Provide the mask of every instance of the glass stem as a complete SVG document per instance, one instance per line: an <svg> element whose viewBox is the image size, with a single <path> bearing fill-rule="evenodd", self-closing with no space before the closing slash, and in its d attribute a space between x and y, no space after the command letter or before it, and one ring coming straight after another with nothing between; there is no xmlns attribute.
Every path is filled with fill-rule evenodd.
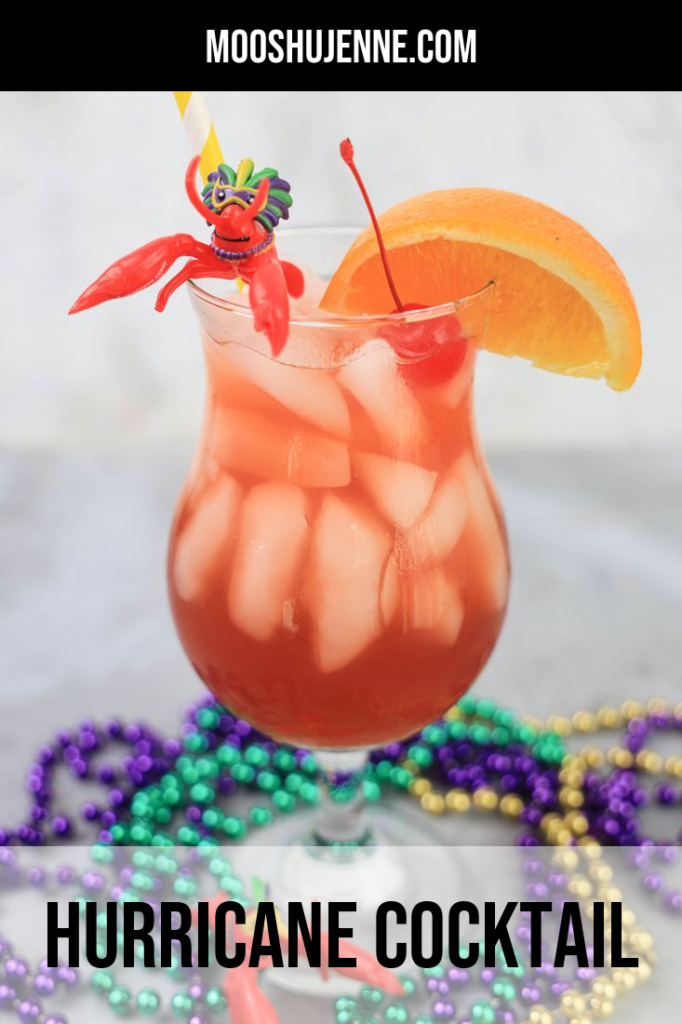
<svg viewBox="0 0 682 1024"><path fill-rule="evenodd" d="M368 844L371 834L371 829L362 787L365 766L369 756L367 751L339 751L315 750L314 754L320 769L320 779L321 797L313 827L313 842L321 847L342 845L355 846Z"/></svg>

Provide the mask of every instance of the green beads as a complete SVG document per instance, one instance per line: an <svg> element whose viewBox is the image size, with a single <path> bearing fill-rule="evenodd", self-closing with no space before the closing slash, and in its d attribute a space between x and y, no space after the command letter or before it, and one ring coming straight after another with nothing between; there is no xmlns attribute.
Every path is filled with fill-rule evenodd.
<svg viewBox="0 0 682 1024"><path fill-rule="evenodd" d="M511 710L496 707L489 699L477 699L469 694L459 700L457 707L461 713L474 720L468 723L458 718L446 724L447 732L452 740L467 738L480 745L492 742L500 746L505 746L513 742L518 742L530 747L533 754L537 759L549 764L560 764L566 754L566 750L562 737L557 733L548 729L540 731L519 721ZM427 726L422 733L422 741L431 745L441 742L437 737L440 726ZM481 719L485 719L487 724L482 723Z"/></svg>
<svg viewBox="0 0 682 1024"><path fill-rule="evenodd" d="M234 840L243 838L247 831L246 823L241 819L233 815L225 816L222 826L223 831L229 838Z"/></svg>
<svg viewBox="0 0 682 1024"><path fill-rule="evenodd" d="M176 879L175 880L173 885L174 891L179 896L188 898L194 896L197 890L197 886L194 880L188 876L181 876Z"/></svg>
<svg viewBox="0 0 682 1024"><path fill-rule="evenodd" d="M226 1000L220 989L216 987L212 987L207 990L204 999L206 1006L211 1010L215 1012L222 1012L226 1007Z"/></svg>
<svg viewBox="0 0 682 1024"><path fill-rule="evenodd" d="M410 997L414 995L416 991L416 982L410 975L401 975L399 979L403 987L403 990L405 997Z"/></svg>
<svg viewBox="0 0 682 1024"><path fill-rule="evenodd" d="M136 998L136 1005L138 1012L144 1016L151 1016L159 1011L161 1004L161 998L155 990L148 988L140 990Z"/></svg>
<svg viewBox="0 0 682 1024"><path fill-rule="evenodd" d="M376 1005L381 1003L383 999L383 993L381 989L369 985L365 985L361 988L360 997L363 1002L367 1004Z"/></svg>
<svg viewBox="0 0 682 1024"><path fill-rule="evenodd" d="M207 828L214 829L220 826L224 818L223 812L216 807L207 807L202 814L202 822Z"/></svg>
<svg viewBox="0 0 682 1024"><path fill-rule="evenodd" d="M295 809L296 801L292 795L280 789L273 794L272 799L273 803L277 809L284 813L290 813Z"/></svg>
<svg viewBox="0 0 682 1024"><path fill-rule="evenodd" d="M473 1024L495 1024L496 1013L493 1005L487 1000L480 999L475 1001L472 1005L470 1011L470 1016Z"/></svg>
<svg viewBox="0 0 682 1024"><path fill-rule="evenodd" d="M397 1004L389 1004L384 1010L384 1021L388 1024L406 1024L409 1020L409 1013L405 1007Z"/></svg>
<svg viewBox="0 0 682 1024"><path fill-rule="evenodd" d="M260 806L251 807L249 814L249 819L253 825L260 827L269 825L272 821L274 816L272 811L267 808Z"/></svg>
<svg viewBox="0 0 682 1024"><path fill-rule="evenodd" d="M430 749L423 744L414 744L408 748L407 755L408 759L416 763L419 767L424 768L429 767L434 759Z"/></svg>
<svg viewBox="0 0 682 1024"><path fill-rule="evenodd" d="M220 721L220 712L214 708L203 708L198 711L196 718L196 722L199 728L203 730L208 730L215 729L218 725Z"/></svg>
<svg viewBox="0 0 682 1024"><path fill-rule="evenodd" d="M130 1012L133 1007L133 995L128 987L120 985L115 985L110 991L108 995L108 1002L110 1007L115 1014L119 1016L125 1016Z"/></svg>
<svg viewBox="0 0 682 1024"><path fill-rule="evenodd" d="M99 995L109 994L115 986L114 976L110 970L96 970L92 976L90 984L94 991Z"/></svg>
<svg viewBox="0 0 682 1024"><path fill-rule="evenodd" d="M190 733L183 738L183 743L186 750L193 753L202 752L208 748L208 741L207 737L200 733Z"/></svg>
<svg viewBox="0 0 682 1024"><path fill-rule="evenodd" d="M173 1015L179 1018L187 1018L194 1008L194 1001L187 991L179 991L174 994L171 1000L171 1007Z"/></svg>
<svg viewBox="0 0 682 1024"><path fill-rule="evenodd" d="M191 802L198 804L207 804L215 801L215 792L213 788L204 782L198 782L190 788L189 794Z"/></svg>
<svg viewBox="0 0 682 1024"><path fill-rule="evenodd" d="M509 979L503 978L498 978L493 982L491 991L492 990L493 995L511 1002L516 996L516 987Z"/></svg>
<svg viewBox="0 0 682 1024"><path fill-rule="evenodd" d="M342 996L337 998L334 1005L337 1012L342 1011L357 1011L357 1003L353 998Z"/></svg>
<svg viewBox="0 0 682 1024"><path fill-rule="evenodd" d="M280 789L281 785L279 776L275 772L263 770L259 772L256 781L257 787L267 793L274 793Z"/></svg>

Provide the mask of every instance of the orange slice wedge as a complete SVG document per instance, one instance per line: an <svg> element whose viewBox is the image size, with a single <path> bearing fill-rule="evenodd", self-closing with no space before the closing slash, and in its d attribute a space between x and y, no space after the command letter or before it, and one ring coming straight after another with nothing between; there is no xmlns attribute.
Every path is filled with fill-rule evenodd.
<svg viewBox="0 0 682 1024"><path fill-rule="evenodd" d="M633 384L641 364L640 328L635 302L623 274L607 250L579 224L550 207L517 194L491 189L456 189L430 192L397 205L378 217L401 302L440 305L474 293L494 279L496 283L490 322L481 346L498 354L521 356L541 368L566 375L605 379L614 390L625 390ZM386 314L395 308L380 260L374 233L370 225L354 242L331 280L320 306L338 315Z"/></svg>

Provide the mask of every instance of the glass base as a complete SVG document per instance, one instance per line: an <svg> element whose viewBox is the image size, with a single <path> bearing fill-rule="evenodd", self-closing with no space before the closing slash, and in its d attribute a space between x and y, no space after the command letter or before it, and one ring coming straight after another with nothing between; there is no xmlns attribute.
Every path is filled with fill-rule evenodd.
<svg viewBox="0 0 682 1024"><path fill-rule="evenodd" d="M314 839L314 813L283 818L267 829L268 844L264 845L261 838L254 836L236 850L231 858L237 870L268 883L270 897L285 915L288 902L300 901L305 909L318 900L322 906L322 926L326 931L326 910L328 902L350 902L356 904L356 911L341 916L341 924L353 927L352 942L373 953L376 947L376 913L380 904L394 899L408 908L423 899L433 899L434 871L452 893L449 902L454 902L462 888L458 870L457 847L442 845L442 837L430 831L428 820L403 804L386 802L372 806L369 812L371 839L365 844L353 847L320 846ZM326 981L317 970L302 964L296 968L273 969L266 972L265 985L273 990L285 990L289 993L329 999L344 995L358 995L361 981L330 971ZM428 873L424 866L424 847L428 849Z"/></svg>

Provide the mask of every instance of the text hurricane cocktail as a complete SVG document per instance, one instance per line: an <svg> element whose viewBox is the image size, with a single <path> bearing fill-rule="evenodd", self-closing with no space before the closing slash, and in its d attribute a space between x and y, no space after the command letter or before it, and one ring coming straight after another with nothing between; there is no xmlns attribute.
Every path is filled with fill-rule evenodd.
<svg viewBox="0 0 682 1024"><path fill-rule="evenodd" d="M505 614L509 573L505 531L500 509L476 439L471 400L477 333L482 330L488 299L480 295L440 314L430 311L373 321L292 321L289 344L279 360L272 358L246 312L194 288L193 301L201 322L207 378L207 403L200 445L176 509L169 551L169 585L174 618L183 645L197 673L226 706L275 739L327 749L369 747L406 736L441 714L475 679L493 649ZM449 347L417 361L401 358L401 332L424 316L435 339L442 324Z"/></svg>

